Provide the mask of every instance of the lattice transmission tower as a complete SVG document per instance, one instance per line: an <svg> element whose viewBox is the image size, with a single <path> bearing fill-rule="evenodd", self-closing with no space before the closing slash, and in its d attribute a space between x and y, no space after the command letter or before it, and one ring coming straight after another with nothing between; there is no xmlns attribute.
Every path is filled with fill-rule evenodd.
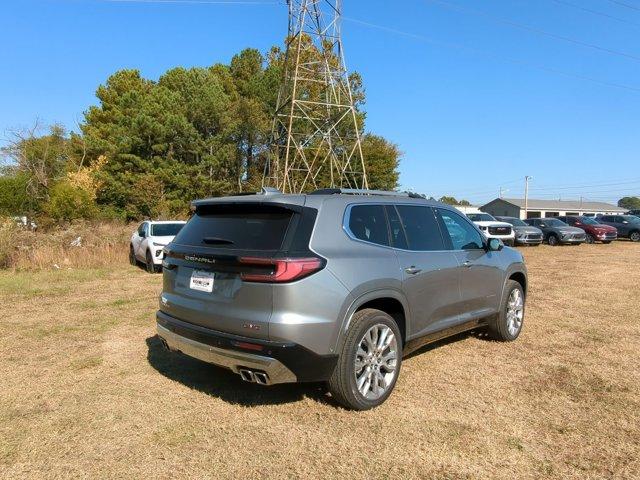
<svg viewBox="0 0 640 480"><path fill-rule="evenodd" d="M343 52L340 27L342 0L288 0L289 22L283 73L272 130L270 150L263 178L263 186L275 187L286 193L298 193L322 187L368 188L368 184L361 143L361 120L356 110Z"/></svg>

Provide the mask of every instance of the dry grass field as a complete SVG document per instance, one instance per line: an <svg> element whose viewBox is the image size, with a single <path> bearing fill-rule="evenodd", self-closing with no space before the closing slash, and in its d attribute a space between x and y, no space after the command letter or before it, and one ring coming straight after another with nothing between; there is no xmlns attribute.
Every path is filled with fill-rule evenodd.
<svg viewBox="0 0 640 480"><path fill-rule="evenodd" d="M114 269L63 269L55 271L0 273L0 478L122 477L149 478L423 478L640 478L640 245L620 242L610 245L523 249L530 271L531 284L524 333L517 342L502 345L471 334L433 345L406 359L395 392L382 408L358 414L338 408L318 385L288 385L265 388L245 383L227 371L181 356L165 354L154 334L154 314L162 279L125 264Z"/></svg>

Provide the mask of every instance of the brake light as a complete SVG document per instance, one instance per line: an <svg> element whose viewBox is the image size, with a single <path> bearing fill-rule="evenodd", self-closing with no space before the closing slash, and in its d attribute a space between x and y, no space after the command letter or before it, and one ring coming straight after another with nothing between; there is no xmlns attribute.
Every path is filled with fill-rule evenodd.
<svg viewBox="0 0 640 480"><path fill-rule="evenodd" d="M276 259L253 257L243 257L239 259L240 263L250 266L265 269L265 273L259 272L251 272L241 273L242 280L253 282L272 283L281 283L288 282L300 279L310 275L320 270L324 267L324 260L317 257Z"/></svg>

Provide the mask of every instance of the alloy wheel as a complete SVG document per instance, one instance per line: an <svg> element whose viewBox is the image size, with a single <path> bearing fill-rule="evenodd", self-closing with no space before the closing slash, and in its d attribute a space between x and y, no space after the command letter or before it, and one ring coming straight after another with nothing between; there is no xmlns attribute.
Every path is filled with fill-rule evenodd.
<svg viewBox="0 0 640 480"><path fill-rule="evenodd" d="M507 303L507 310L506 315L508 333L513 337L514 337L518 334L521 328L524 314L524 301L521 289L515 288L510 293Z"/></svg>
<svg viewBox="0 0 640 480"><path fill-rule="evenodd" d="M593 235L589 234L586 237L586 243L590 244L594 244L595 243L595 239Z"/></svg>
<svg viewBox="0 0 640 480"><path fill-rule="evenodd" d="M354 366L355 378L358 390L362 396L369 400L375 400L381 397L392 384L397 372L398 342L391 328L383 324L376 324L367 330L367 331L358 343Z"/></svg>
<svg viewBox="0 0 640 480"><path fill-rule="evenodd" d="M640 242L640 232L632 232L629 237L631 241L636 242Z"/></svg>

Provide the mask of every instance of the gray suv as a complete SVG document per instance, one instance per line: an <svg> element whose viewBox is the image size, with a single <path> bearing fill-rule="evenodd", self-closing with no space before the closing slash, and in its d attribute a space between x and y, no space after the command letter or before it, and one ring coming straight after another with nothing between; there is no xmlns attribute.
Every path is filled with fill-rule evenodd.
<svg viewBox="0 0 640 480"><path fill-rule="evenodd" d="M364 410L380 405L390 394L398 378L403 356L430 342L471 329L486 327L495 340L512 341L519 336L524 320L527 274L522 255L497 239L487 240L475 225L452 207L411 194L330 189L303 195L287 195L267 190L262 194L193 201L193 216L165 251L163 285L156 328L166 348L233 370L245 381L266 385L290 382L327 382L333 398L350 409Z"/></svg>
<svg viewBox="0 0 640 480"><path fill-rule="evenodd" d="M564 222L556 218L550 218L528 219L524 221L529 225L536 227L543 231L544 239L551 246L555 246L563 244L575 245L579 245L586 242L586 232L580 228L569 226Z"/></svg>
<svg viewBox="0 0 640 480"><path fill-rule="evenodd" d="M508 223L512 225L515 232L515 245L526 245L539 246L543 241L543 232L539 228L529 225L520 219L519 218L502 216L496 216L495 219Z"/></svg>

